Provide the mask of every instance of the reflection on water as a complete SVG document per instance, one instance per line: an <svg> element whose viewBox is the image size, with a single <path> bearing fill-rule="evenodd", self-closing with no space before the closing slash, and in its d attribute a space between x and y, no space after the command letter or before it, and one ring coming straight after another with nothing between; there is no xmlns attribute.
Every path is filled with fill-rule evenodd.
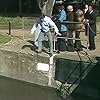
<svg viewBox="0 0 100 100"><path fill-rule="evenodd" d="M64 100L61 96L56 93L55 89L46 87L40 86L37 85L24 82L12 79L1 76L0 77L0 100ZM97 100L95 99L90 98L80 95L73 95L73 97L69 97L65 100Z"/></svg>
<svg viewBox="0 0 100 100"><path fill-rule="evenodd" d="M16 80L8 78L7 78L0 76L0 100L63 100L61 97L56 94L55 89L46 87L44 87L32 84L24 82L23 82Z"/></svg>

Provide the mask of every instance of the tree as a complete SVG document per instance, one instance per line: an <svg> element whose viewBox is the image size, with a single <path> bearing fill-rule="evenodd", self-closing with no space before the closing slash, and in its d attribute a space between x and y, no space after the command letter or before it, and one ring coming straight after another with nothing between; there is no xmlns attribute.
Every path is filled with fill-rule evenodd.
<svg viewBox="0 0 100 100"><path fill-rule="evenodd" d="M52 14L53 7L55 2L55 0L37 0L38 2L39 7L41 10L41 12L49 16L53 15Z"/></svg>
<svg viewBox="0 0 100 100"><path fill-rule="evenodd" d="M56 0L37 0L39 7L42 13L47 14L45 15L51 16L52 14L54 4ZM100 0L61 0L67 3L70 2L74 2L77 1L75 2L85 3L83 4L88 3L96 3L98 1L100 4Z"/></svg>

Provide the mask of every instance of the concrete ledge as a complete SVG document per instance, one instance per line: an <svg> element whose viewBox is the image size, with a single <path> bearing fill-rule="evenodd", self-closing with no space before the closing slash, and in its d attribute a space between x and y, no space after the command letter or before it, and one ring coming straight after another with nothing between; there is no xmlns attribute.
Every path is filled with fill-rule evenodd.
<svg viewBox="0 0 100 100"><path fill-rule="evenodd" d="M25 81L29 82L34 83L45 86L48 86L49 80L49 71L45 72L44 72L37 70L37 64L40 63L48 64L49 66L49 58L47 57L43 57L38 55L34 55L22 53L12 51L0 50L0 74L4 76L16 79Z"/></svg>
<svg viewBox="0 0 100 100"><path fill-rule="evenodd" d="M35 54L37 53L30 54L32 53L19 52L19 50L13 51L15 50L10 50L10 51L6 49L2 48L0 50L0 75L16 79L28 82L33 83L44 86L55 87L57 87L57 84L54 78L55 78L55 64L56 60L60 58L68 60L72 60L72 62L75 61L80 61L80 59L77 53L75 52L73 53L65 52L55 55L54 59L53 57L52 57L40 55ZM82 54L82 52L80 55L83 61L88 62L89 60L87 56ZM95 59L94 57L92 61L95 63ZM70 63L71 65L71 62Z"/></svg>

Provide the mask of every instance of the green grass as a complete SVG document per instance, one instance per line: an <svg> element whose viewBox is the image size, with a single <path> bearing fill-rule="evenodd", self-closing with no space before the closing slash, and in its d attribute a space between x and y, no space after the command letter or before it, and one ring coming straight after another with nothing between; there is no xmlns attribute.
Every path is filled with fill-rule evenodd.
<svg viewBox="0 0 100 100"><path fill-rule="evenodd" d="M4 34L0 34L0 44L4 44L10 41L12 38L10 35Z"/></svg>
<svg viewBox="0 0 100 100"><path fill-rule="evenodd" d="M2 27L2 26L6 28L8 28L9 24L9 20L11 23L11 28L20 28L24 27L25 28L30 28L28 29L32 28L33 25L36 19L36 17L28 18L29 17L24 17L22 18L17 16L15 17L4 17L0 16L0 27ZM97 22L100 22L100 16L97 16Z"/></svg>
<svg viewBox="0 0 100 100"><path fill-rule="evenodd" d="M23 23L24 25L24 27L30 27L31 28L33 24L36 19L35 17L31 18L25 17L22 18L17 16L15 17L4 17L0 16L0 26L5 26L6 28L9 24L10 21L11 23L11 27L14 28L19 27L23 27Z"/></svg>

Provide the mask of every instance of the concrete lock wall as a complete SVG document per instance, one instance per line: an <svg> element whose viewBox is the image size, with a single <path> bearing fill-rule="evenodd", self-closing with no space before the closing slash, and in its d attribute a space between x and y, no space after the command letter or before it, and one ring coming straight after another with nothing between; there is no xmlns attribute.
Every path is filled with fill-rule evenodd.
<svg viewBox="0 0 100 100"><path fill-rule="evenodd" d="M19 52L8 51L4 50L0 50L0 74L4 76L20 80L33 83L45 86L48 86L53 87L55 83L54 79L54 75L55 71L54 72L54 67L51 68L49 62L50 64L49 59L49 57L42 57L38 55L34 54L35 55L21 53ZM42 69L43 68L45 69Z"/></svg>

